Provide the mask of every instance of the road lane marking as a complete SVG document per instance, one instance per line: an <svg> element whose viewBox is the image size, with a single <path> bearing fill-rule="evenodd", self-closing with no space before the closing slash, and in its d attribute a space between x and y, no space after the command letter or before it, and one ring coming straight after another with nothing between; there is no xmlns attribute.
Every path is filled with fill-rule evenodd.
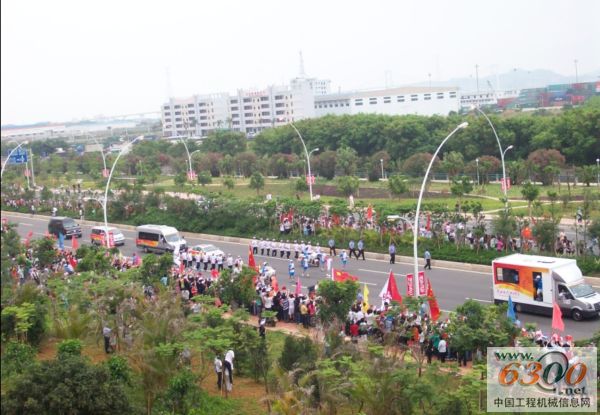
<svg viewBox="0 0 600 415"><path fill-rule="evenodd" d="M34 224L26 223L19 222L18 225L27 226L28 226L32 227L33 225Z"/></svg>
<svg viewBox="0 0 600 415"><path fill-rule="evenodd" d="M489 303L493 303L493 301L480 299L475 298L465 297L466 300L472 300L480 302Z"/></svg>

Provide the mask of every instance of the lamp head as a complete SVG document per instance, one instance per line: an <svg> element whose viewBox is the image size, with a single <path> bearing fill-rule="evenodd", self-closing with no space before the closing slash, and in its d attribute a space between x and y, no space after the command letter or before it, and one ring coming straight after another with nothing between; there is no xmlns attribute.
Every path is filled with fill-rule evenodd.
<svg viewBox="0 0 600 415"><path fill-rule="evenodd" d="M464 122L460 124L460 126L459 124L457 128L462 129L466 128L469 125L468 122Z"/></svg>
<svg viewBox="0 0 600 415"><path fill-rule="evenodd" d="M319 148L315 148L314 151L317 152L319 151Z"/></svg>
<svg viewBox="0 0 600 415"><path fill-rule="evenodd" d="M514 148L514 147L515 146L511 145L509 146L504 150L507 151Z"/></svg>

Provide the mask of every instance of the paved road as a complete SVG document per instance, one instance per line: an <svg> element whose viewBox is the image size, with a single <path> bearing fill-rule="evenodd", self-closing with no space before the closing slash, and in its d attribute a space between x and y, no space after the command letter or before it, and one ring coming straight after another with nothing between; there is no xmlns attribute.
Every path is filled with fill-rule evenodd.
<svg viewBox="0 0 600 415"><path fill-rule="evenodd" d="M427 275L431 282L441 309L446 312L453 310L469 297L485 304L491 303L491 276L487 273L472 271L438 268L434 267ZM412 263L397 263L391 266L388 261L378 260L359 260L351 259L346 270L357 277L361 283L366 283L370 292L369 299L372 304L380 304L378 295L387 279L391 268L395 276L402 296L406 294L406 281L405 274L412 271ZM47 217L30 218L7 214L8 221L18 223L18 232L23 238L31 230L36 238L44 235L47 228ZM573 335L575 339L587 338L600 329L600 318L578 322L565 318L566 333ZM224 251L235 256L239 255L247 262L248 248L246 244L227 242L214 242L200 239L186 235L188 245L200 243L213 243ZM284 259L256 256L257 263L266 260L277 270L281 286L288 282L287 273L287 261ZM551 318L537 315L522 314L518 317L523 323L534 322L546 333L550 332ZM128 256L135 252L142 253L134 246L135 231L123 229L123 233L126 239L122 252ZM317 268L310 268L310 276L301 280L303 287L311 286L328 276ZM83 225L83 238L78 241L82 243L90 243L90 225ZM337 257L334 262L334 268L342 268ZM600 281L595 288L600 290ZM70 247L70 241L66 241L66 245Z"/></svg>

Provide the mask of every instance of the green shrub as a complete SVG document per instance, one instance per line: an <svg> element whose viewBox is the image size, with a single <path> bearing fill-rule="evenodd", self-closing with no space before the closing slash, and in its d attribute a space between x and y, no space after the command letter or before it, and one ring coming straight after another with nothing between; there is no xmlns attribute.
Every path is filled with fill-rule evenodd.
<svg viewBox="0 0 600 415"><path fill-rule="evenodd" d="M74 356L81 356L81 352L83 347L83 345L81 341L77 339L68 339L64 340L58 344L57 355L58 358L61 359Z"/></svg>
<svg viewBox="0 0 600 415"><path fill-rule="evenodd" d="M280 367L287 371L297 368L310 369L317 360L317 350L315 345L309 337L296 338L295 336L286 336L282 352L279 361Z"/></svg>

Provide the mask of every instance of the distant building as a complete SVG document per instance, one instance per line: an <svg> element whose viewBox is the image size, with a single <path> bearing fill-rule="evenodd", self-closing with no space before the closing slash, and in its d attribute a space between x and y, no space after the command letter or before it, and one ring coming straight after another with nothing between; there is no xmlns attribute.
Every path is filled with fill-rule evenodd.
<svg viewBox="0 0 600 415"><path fill-rule="evenodd" d="M291 121L314 117L314 94L309 80L304 80L297 78L290 86L271 86L261 90L238 90L236 96L225 93L206 95L198 95L188 98L174 98L162 105L163 136L168 137L204 137L212 131L219 129L229 129L242 132L251 136L267 128L283 125Z"/></svg>
<svg viewBox="0 0 600 415"><path fill-rule="evenodd" d="M531 88L521 90L518 96L508 108L518 108L522 109L550 107L561 107L565 105L578 105L583 103L592 96L600 96L600 82L584 82L586 83L560 84L549 85L543 88Z"/></svg>
<svg viewBox="0 0 600 415"><path fill-rule="evenodd" d="M330 114L340 115L347 114L370 113L393 115L415 114L420 115L446 115L452 111L458 111L460 108L457 88L451 87L402 87L374 90L343 92L336 94L331 94L315 97L315 116L322 116Z"/></svg>
<svg viewBox="0 0 600 415"><path fill-rule="evenodd" d="M496 106L504 107L509 103L515 100L519 94L519 91L515 90L499 91L500 92L489 91L471 92L462 92L460 95L460 105L462 109L467 109L473 106L477 106L481 107L488 106Z"/></svg>

